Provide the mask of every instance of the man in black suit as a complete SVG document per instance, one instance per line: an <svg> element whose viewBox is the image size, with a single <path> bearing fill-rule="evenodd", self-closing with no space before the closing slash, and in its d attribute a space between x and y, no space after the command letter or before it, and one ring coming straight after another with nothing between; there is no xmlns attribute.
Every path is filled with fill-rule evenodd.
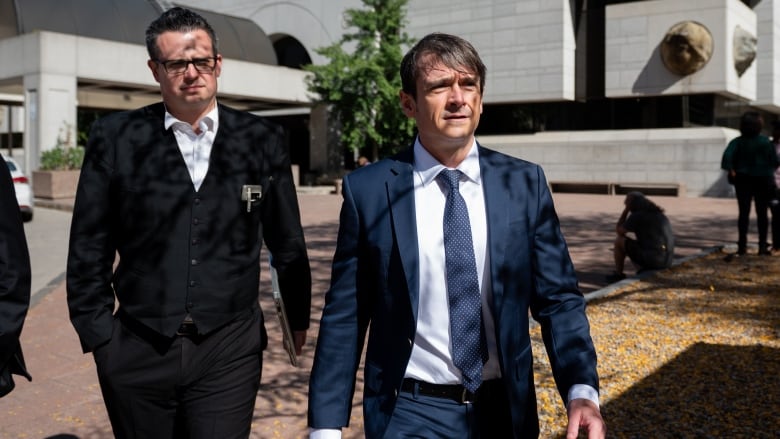
<svg viewBox="0 0 780 439"><path fill-rule="evenodd" d="M30 302L31 272L29 254L21 215L15 194L15 190L10 173L4 159L0 158L0 397L4 396L12 391L14 387L13 374L21 375L30 380L22 355L19 339Z"/></svg>
<svg viewBox="0 0 780 439"><path fill-rule="evenodd" d="M416 121L419 136L409 150L350 173L343 180L343 203L330 289L326 297L309 388L309 422L312 439L341 438L340 429L349 424L356 374L367 333L363 409L366 438L531 438L539 435L528 312L539 322L558 389L569 413L568 438L576 438L580 428L587 430L589 439L603 439L606 429L598 408L598 381L595 352L581 293L541 167L482 147L474 137L481 116L486 69L475 49L460 37L436 33L422 38L402 60L400 103L405 114Z"/></svg>
<svg viewBox="0 0 780 439"><path fill-rule="evenodd" d="M103 396L116 438L236 438L249 436L262 365L261 352L267 342L258 301L261 245L264 241L273 257L295 340L295 349L300 353L309 323L311 278L290 163L281 128L264 119L217 104L216 95L222 60L213 29L199 14L177 7L164 12L146 31L148 65L161 90L163 102L132 111L111 114L92 125L74 207L67 272L67 292L71 318L85 352L93 352Z"/></svg>

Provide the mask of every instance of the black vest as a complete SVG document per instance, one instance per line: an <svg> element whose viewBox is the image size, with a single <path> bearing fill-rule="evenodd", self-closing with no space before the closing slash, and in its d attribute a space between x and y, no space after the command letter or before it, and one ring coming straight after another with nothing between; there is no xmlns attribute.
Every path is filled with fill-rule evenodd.
<svg viewBox="0 0 780 439"><path fill-rule="evenodd" d="M118 138L113 158L111 213L117 216L110 221L117 228L112 231L120 261L111 280L122 311L162 335L172 336L186 315L191 315L201 333L207 333L230 321L243 311L257 306L264 197L252 203L249 213L241 195L244 185L260 185L263 194L272 180L264 174L263 151L246 138L236 140L237 133L222 123L223 107L220 107L220 127L212 149L209 170L198 192L194 188L171 129L163 132L162 124L140 124L137 131L129 130ZM143 132L158 127L161 133Z"/></svg>

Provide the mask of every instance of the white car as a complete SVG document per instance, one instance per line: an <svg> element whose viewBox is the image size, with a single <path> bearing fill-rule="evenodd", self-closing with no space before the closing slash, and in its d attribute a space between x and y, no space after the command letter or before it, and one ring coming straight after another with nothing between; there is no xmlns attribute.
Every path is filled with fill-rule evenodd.
<svg viewBox="0 0 780 439"><path fill-rule="evenodd" d="M24 222L31 221L33 217L34 199L33 192L29 180L22 170L18 163L14 159L3 155L3 158L9 168L14 185L17 201L19 205L23 220Z"/></svg>

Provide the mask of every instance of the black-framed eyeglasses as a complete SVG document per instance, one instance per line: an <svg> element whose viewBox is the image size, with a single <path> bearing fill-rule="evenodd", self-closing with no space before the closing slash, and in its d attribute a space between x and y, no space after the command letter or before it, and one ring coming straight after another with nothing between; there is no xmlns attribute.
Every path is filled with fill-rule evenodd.
<svg viewBox="0 0 780 439"><path fill-rule="evenodd" d="M190 63L200 73L206 74L211 73L215 70L217 57L211 57L209 58L197 58L189 60L178 59L170 60L154 60L157 64L162 65L166 72L171 75L179 75L184 73L188 68Z"/></svg>

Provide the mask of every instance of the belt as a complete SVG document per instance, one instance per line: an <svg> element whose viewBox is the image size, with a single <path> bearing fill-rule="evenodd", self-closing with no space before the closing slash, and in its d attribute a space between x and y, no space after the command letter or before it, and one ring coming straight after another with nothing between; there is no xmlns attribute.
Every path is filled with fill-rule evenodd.
<svg viewBox="0 0 780 439"><path fill-rule="evenodd" d="M453 400L461 404L473 402L476 395L465 388L464 386L456 384L434 384L408 378L402 381L401 391L411 393L415 393L426 396Z"/></svg>
<svg viewBox="0 0 780 439"><path fill-rule="evenodd" d="M179 327L176 333L177 336L193 337L198 335L197 327L194 322L190 322L184 321Z"/></svg>

